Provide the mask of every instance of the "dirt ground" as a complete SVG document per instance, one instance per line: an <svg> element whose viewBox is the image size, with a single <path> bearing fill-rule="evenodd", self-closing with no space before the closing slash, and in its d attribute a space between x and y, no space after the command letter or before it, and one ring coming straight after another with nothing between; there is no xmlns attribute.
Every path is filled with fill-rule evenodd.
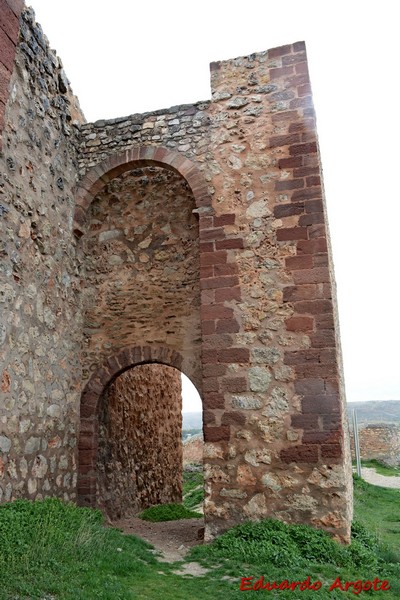
<svg viewBox="0 0 400 600"><path fill-rule="evenodd" d="M169 521L154 523L140 519L136 517L132 517L113 521L112 526L119 528L125 533L135 535L151 543L156 549L162 553L160 560L167 562L173 562L183 560L186 554L191 547L203 542L203 533L204 521L202 518L188 519L184 519L177 521Z"/></svg>

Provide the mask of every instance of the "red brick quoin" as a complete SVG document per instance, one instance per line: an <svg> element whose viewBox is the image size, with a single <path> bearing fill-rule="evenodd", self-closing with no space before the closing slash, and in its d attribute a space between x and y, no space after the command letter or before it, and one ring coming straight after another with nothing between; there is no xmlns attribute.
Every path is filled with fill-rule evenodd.
<svg viewBox="0 0 400 600"><path fill-rule="evenodd" d="M298 95L306 98L291 101L290 108L303 108L304 116L301 120L293 113L288 120L287 134L270 137L270 148L283 148L279 166L292 174L288 177L275 183L275 192L286 193L286 201L274 206L274 216L279 219L291 219L290 226L283 225L277 232L277 242L293 244L294 253L285 259L285 267L293 282L283 288L283 298L293 309L293 314L285 321L287 332L308 334L310 345L307 349L285 351L284 361L295 373L295 391L301 396L301 413L291 415L291 425L302 432L302 444L297 443L282 450L280 456L283 463L318 463L328 458L330 462L341 461L343 456L343 428L339 416L341 411L340 386L341 377L336 351L334 300L332 296L330 262L328 251L324 201L314 115L306 69L302 69L304 89ZM273 117L276 122L282 122L284 114ZM287 56L283 63L289 65L293 57ZM284 76L294 75L285 71Z"/></svg>

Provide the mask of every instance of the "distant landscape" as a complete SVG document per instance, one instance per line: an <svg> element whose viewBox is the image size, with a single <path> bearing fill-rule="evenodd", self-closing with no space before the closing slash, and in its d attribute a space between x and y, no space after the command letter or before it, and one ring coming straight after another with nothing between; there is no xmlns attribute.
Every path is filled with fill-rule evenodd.
<svg viewBox="0 0 400 600"><path fill-rule="evenodd" d="M184 430L198 429L202 429L202 412L200 411L198 412L183 412L182 415L183 419L182 428Z"/></svg>
<svg viewBox="0 0 400 600"><path fill-rule="evenodd" d="M348 402L347 404L349 419L352 418L353 409L355 409L357 414L357 419L359 424L376 423L387 423L400 424L400 400L381 401L375 400L362 402ZM183 431L193 434L202 430L202 412L183 412Z"/></svg>
<svg viewBox="0 0 400 600"><path fill-rule="evenodd" d="M385 423L400 424L400 400L392 400L388 401L376 401L354 402L347 402L349 419L352 418L353 409L356 409L357 420L359 424L376 423Z"/></svg>
<svg viewBox="0 0 400 600"><path fill-rule="evenodd" d="M203 425L202 418L202 412L183 412L182 415L183 419L182 428L182 440L184 441L192 436L202 432Z"/></svg>

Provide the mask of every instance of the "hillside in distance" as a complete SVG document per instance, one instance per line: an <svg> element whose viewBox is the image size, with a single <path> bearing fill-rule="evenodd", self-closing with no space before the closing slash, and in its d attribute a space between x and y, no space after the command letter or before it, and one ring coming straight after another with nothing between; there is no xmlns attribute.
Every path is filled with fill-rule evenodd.
<svg viewBox="0 0 400 600"><path fill-rule="evenodd" d="M400 424L400 400L392 400L388 401L376 401L354 402L348 402L347 404L349 420L352 420L353 409L356 409L357 420L359 424L376 423Z"/></svg>
<svg viewBox="0 0 400 600"><path fill-rule="evenodd" d="M182 415L183 419L182 428L183 430L202 429L203 424L202 419L202 412L201 411L197 412L183 412Z"/></svg>

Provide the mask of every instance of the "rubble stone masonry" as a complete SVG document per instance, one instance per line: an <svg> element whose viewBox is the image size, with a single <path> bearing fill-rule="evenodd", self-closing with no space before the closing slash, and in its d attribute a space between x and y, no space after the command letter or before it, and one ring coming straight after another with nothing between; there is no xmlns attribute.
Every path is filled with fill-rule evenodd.
<svg viewBox="0 0 400 600"><path fill-rule="evenodd" d="M78 152L73 121L82 117L58 58L49 48L47 41L29 8L22 12L18 29L18 20L12 17L12 11L18 3L2 1L1 6L2 19L7 14L6 31L16 45L11 59L10 43L1 32L1 63L7 67L8 86L3 78L2 98L6 100L0 166L0 375L1 382L0 423L0 500L5 501L19 497L38 498L48 495L55 495L68 499L75 499L77 475L76 449L79 426L79 407L81 376L80 346L82 337L82 322L80 306L80 279L72 229Z"/></svg>
<svg viewBox="0 0 400 600"><path fill-rule="evenodd" d="M397 467L400 463L400 426L397 424L375 423L359 427L359 442L361 459L367 460L376 459L380 459ZM353 460L356 459L355 453L353 429L350 433L351 451Z"/></svg>
<svg viewBox="0 0 400 600"><path fill-rule="evenodd" d="M125 372L106 388L102 396L100 404L99 429L98 476L97 505L112 519L128 516L135 514L148 507L156 504L182 501L182 452L181 433L182 425L181 376L179 371L166 366L153 364L136 367Z"/></svg>
<svg viewBox="0 0 400 600"><path fill-rule="evenodd" d="M115 451L130 439L113 440L113 430L125 431L121 419L106 429L104 414L122 415L118 391L111 402L109 392L120 374L134 366L158 363L177 368L190 377L203 399L206 540L243 519L269 517L321 527L348 542L352 514L351 469L344 400L334 285L315 123L305 47L302 42L211 65L211 100L112 120L85 123L62 68L28 9L22 12L18 35L15 12L10 24L0 24L11 32L6 45L1 41L1 60L7 71L1 87L4 108L3 147L0 162L1 291L0 370L1 381L0 484L2 499L56 495L94 506L105 501L104 474L107 470L109 512L126 505L125 492L103 452L108 443ZM149 472L158 472L154 453L150 455ZM120 467L133 473L132 457Z"/></svg>

